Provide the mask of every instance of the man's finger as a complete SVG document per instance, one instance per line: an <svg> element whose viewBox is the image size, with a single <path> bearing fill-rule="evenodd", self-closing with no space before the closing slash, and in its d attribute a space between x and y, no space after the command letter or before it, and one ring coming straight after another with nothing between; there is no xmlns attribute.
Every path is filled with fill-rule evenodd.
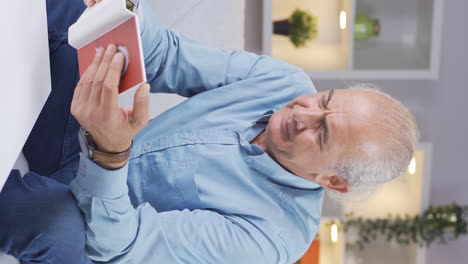
<svg viewBox="0 0 468 264"><path fill-rule="evenodd" d="M118 105L119 83L120 83L121 73L124 66L124 62L125 58L121 52L117 52L114 56L110 64L104 83L102 90L101 100L101 104L103 108L103 111L110 111Z"/></svg>
<svg viewBox="0 0 468 264"><path fill-rule="evenodd" d="M117 50L116 45L110 44L107 48L105 53L93 79L93 84L89 100L95 105L100 105L101 101L101 97L103 85L107 74L109 70L109 67Z"/></svg>
<svg viewBox="0 0 468 264"><path fill-rule="evenodd" d="M82 76L75 90L74 95L73 101L77 102L78 101L82 99L86 100L88 99L91 87L92 81L102 59L104 51L104 48L100 47L96 49L96 55L91 65L87 68Z"/></svg>
<svg viewBox="0 0 468 264"><path fill-rule="evenodd" d="M93 6L94 5L96 1L94 0L84 0L85 5L89 7Z"/></svg>
<svg viewBox="0 0 468 264"><path fill-rule="evenodd" d="M149 114L150 100L149 95L150 89L150 85L146 83L139 87L139 88L135 94L134 98L134 102L132 114L132 120L134 124L132 124L140 129L145 125L146 125L149 119Z"/></svg>

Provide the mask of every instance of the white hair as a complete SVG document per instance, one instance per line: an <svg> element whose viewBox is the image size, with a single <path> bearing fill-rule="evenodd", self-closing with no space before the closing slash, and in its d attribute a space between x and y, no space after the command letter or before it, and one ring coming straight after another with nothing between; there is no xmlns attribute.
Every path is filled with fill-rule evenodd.
<svg viewBox="0 0 468 264"><path fill-rule="evenodd" d="M419 137L419 134L415 120L411 113L398 101L389 95L377 89L374 85L366 84L357 84L349 88L351 90L364 91L376 93L383 96L388 103L376 108L376 113L373 117L379 136L385 138L384 142L373 141L369 144L365 143L361 143L353 152L349 153L343 154L339 161L331 169L340 177L347 180L351 186L351 191L345 195L340 194L334 191L329 191L328 196L338 202L342 201L351 195L356 194L371 193L375 190L382 184L394 179L406 171L411 160Z"/></svg>

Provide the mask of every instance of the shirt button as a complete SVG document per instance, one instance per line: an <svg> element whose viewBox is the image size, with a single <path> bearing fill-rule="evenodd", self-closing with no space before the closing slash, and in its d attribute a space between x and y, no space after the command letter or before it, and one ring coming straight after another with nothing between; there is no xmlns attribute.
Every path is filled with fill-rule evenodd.
<svg viewBox="0 0 468 264"><path fill-rule="evenodd" d="M249 158L244 159L246 160L246 162L250 163L252 160Z"/></svg>
<svg viewBox="0 0 468 264"><path fill-rule="evenodd" d="M189 139L190 141L194 141L198 138L195 136L190 136Z"/></svg>
<svg viewBox="0 0 468 264"><path fill-rule="evenodd" d="M151 147L148 143L146 146L145 144L144 150L146 151L150 151L151 149Z"/></svg>

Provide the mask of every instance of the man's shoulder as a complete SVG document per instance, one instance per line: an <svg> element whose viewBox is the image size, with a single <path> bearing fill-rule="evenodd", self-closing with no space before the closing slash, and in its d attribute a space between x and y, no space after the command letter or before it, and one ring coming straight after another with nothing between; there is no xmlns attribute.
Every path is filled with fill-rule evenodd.
<svg viewBox="0 0 468 264"><path fill-rule="evenodd" d="M298 95L311 94L317 93L317 91L315 88L314 84L311 79L305 71L299 68L296 68L296 70L293 75L294 87L296 87L296 92L297 90Z"/></svg>

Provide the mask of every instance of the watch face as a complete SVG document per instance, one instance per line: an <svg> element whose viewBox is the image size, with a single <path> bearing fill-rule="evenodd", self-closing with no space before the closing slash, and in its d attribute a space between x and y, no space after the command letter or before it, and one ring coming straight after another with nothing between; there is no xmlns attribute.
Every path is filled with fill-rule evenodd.
<svg viewBox="0 0 468 264"><path fill-rule="evenodd" d="M93 150L90 146L89 141L88 143L89 137L85 134L89 134L84 128L80 128L78 137L81 150L86 157L90 159L94 158L93 157Z"/></svg>

